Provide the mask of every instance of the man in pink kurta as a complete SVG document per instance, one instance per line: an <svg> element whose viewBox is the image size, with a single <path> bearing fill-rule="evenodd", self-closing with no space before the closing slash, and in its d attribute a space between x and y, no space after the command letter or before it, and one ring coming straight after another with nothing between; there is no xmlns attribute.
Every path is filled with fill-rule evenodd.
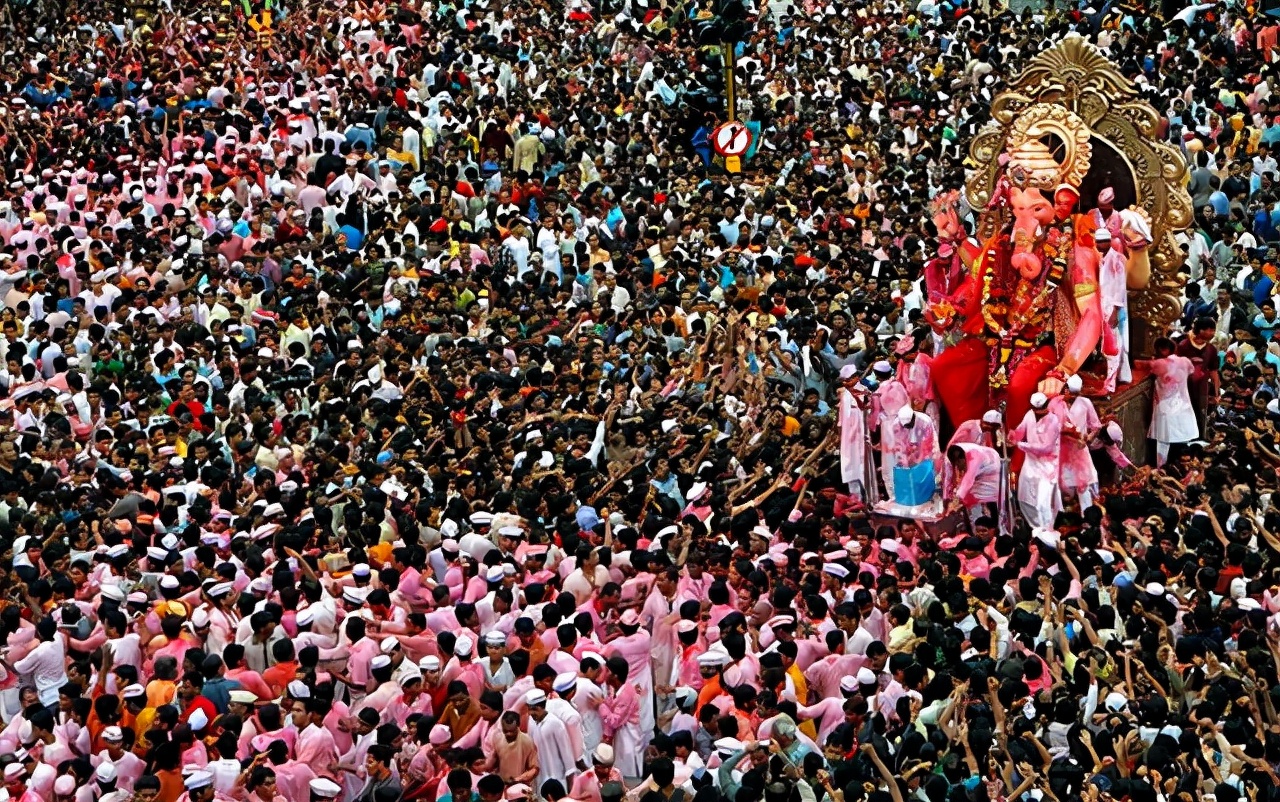
<svg viewBox="0 0 1280 802"><path fill-rule="evenodd" d="M678 648L675 627L679 617L676 599L677 581L667 579L665 574L658 577L653 588L646 598L640 616L652 633L651 643L652 655L651 662L655 688L667 685L675 685L675 665Z"/></svg>
<svg viewBox="0 0 1280 802"><path fill-rule="evenodd" d="M311 721L298 734L296 745L297 762L311 767L317 775L333 779L337 779L332 767L338 762L340 755L332 733ZM296 709L300 703L295 703L295 723L297 718Z"/></svg>
<svg viewBox="0 0 1280 802"><path fill-rule="evenodd" d="M841 369L842 386L839 392L838 420L840 436L840 459L841 479L852 493L865 490L868 479L866 472L866 444L868 440L865 415L854 389L859 386L852 364Z"/></svg>
<svg viewBox="0 0 1280 802"><path fill-rule="evenodd" d="M891 421L886 422L882 445L884 449L883 470L888 491L893 495L893 471L894 467L909 468L927 462L933 464L936 475L939 458L939 445L936 425L928 415L914 410L908 405L903 405ZM889 445L884 445L886 439Z"/></svg>
<svg viewBox="0 0 1280 802"><path fill-rule="evenodd" d="M630 684L637 685L640 697L640 725L643 732L653 731L654 715L652 702L653 684L651 635L646 631L639 629L631 634L625 634L611 641L605 648L605 657L620 657L626 660L630 670L629 677ZM625 632L629 621L634 621L637 626L640 618L634 611L627 611L620 620Z"/></svg>
<svg viewBox="0 0 1280 802"><path fill-rule="evenodd" d="M1048 398L1042 393L1035 393L1031 399L1032 409L1028 411L1019 425L1011 434L1010 439L1026 456L1017 480L1018 499L1025 518L1032 527L1050 529L1054 526L1056 515L1061 509L1061 497L1058 486L1060 473L1061 423L1058 417L1049 410Z"/></svg>
<svg viewBox="0 0 1280 802"><path fill-rule="evenodd" d="M1127 261L1118 242L1112 239L1112 234L1106 229L1099 229L1095 235L1096 246L1102 253L1099 268L1098 282L1104 331L1104 346L1103 351L1107 365L1106 377L1102 388L1104 393L1114 392L1118 383L1128 383L1133 379L1129 362L1129 329L1128 310Z"/></svg>
<svg viewBox="0 0 1280 802"><path fill-rule="evenodd" d="M640 725L641 705L638 685L628 681L620 682L616 684L614 694L603 700L599 708L605 735L612 739L618 770L627 778L638 778L642 776L642 761L648 740L644 735Z"/></svg>
<svg viewBox="0 0 1280 802"><path fill-rule="evenodd" d="M1101 422L1091 401L1080 395L1082 381L1079 376L1070 376L1067 381L1062 394L1051 401L1050 410L1062 423L1060 462L1060 488L1064 495L1071 494L1078 496L1081 510L1087 509L1091 504L1098 482L1098 474L1087 446L1101 426Z"/></svg>
<svg viewBox="0 0 1280 802"><path fill-rule="evenodd" d="M999 503L1001 460L1000 454L993 448L972 443L963 443L950 447L961 451L962 457L958 465L953 463L952 472L959 477L955 483L944 491L948 500L957 507L961 505L972 508L989 503ZM949 449L948 457L955 453Z"/></svg>

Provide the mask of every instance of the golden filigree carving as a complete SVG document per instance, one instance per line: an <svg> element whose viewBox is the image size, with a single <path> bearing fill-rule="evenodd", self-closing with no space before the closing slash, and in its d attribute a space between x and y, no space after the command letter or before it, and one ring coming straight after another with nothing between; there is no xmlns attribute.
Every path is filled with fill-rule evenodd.
<svg viewBox="0 0 1280 802"><path fill-rule="evenodd" d="M1034 58L1008 89L992 101L992 121L972 141L969 154L976 167L965 188L966 200L981 213L978 235L987 236L1003 227L1006 210L991 204L1003 168L999 157L1008 153L1010 167L1020 158L1045 171L1043 177L1034 170L1024 170L1024 176L1047 182L1049 169L1044 123L1049 117L1046 108L1057 108L1053 132L1066 146L1076 145L1074 120L1079 120L1088 132L1087 147L1092 139L1101 140L1123 156L1131 172L1136 205L1150 217L1154 239L1151 249L1151 279L1144 289L1131 291L1130 304L1134 353L1149 353L1151 342L1178 317L1183 259L1174 235L1190 225L1193 218L1191 200L1186 189L1187 166L1180 152L1170 145L1152 140L1160 122L1158 112L1139 97L1138 91L1096 47L1074 33ZM1074 171L1061 181L1079 186L1085 173ZM1098 148L1094 145L1092 161L1096 162ZM1064 160L1058 154L1053 160L1060 165Z"/></svg>

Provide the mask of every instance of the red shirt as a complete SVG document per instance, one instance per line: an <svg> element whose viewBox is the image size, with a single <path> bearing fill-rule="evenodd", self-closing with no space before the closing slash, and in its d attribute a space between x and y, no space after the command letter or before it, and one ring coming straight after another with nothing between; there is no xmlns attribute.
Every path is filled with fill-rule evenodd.
<svg viewBox="0 0 1280 802"><path fill-rule="evenodd" d="M217 710L212 701L202 695L194 698L188 706L183 711L180 717L180 721L185 722L189 721L191 714L197 709L203 710L207 717L207 722L212 722L217 718L218 714Z"/></svg>

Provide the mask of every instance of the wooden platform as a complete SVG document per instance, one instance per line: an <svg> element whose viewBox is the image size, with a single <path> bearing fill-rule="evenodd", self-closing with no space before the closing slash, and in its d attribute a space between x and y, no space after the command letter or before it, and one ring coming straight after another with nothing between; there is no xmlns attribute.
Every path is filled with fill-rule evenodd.
<svg viewBox="0 0 1280 802"><path fill-rule="evenodd" d="M953 535L963 528L963 513L927 515L897 515L887 511L885 507L878 505L872 509L871 520L873 526L887 525L897 527L903 520L909 520L919 525L924 532L931 538L935 540L941 537Z"/></svg>
<svg viewBox="0 0 1280 802"><path fill-rule="evenodd" d="M1093 401L1100 417L1113 417L1119 422L1124 434L1123 452L1138 466L1147 465L1153 456L1154 450L1147 436L1154 398L1154 378L1145 372L1140 373L1135 367L1133 383L1121 386L1112 395L1096 395L1089 392L1090 388L1086 382L1085 392ZM1114 471L1103 451L1094 453L1101 480L1105 483L1114 477Z"/></svg>

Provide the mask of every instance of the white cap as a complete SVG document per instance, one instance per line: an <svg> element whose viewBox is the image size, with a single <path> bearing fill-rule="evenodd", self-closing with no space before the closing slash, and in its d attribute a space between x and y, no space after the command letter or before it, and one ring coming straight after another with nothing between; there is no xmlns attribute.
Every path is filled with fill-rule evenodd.
<svg viewBox="0 0 1280 802"><path fill-rule="evenodd" d="M547 700L547 696L545 692L536 688L526 692L524 699L526 705L531 706L545 704Z"/></svg>
<svg viewBox="0 0 1280 802"><path fill-rule="evenodd" d="M1105 426L1106 433L1114 442L1118 444L1123 442L1123 429L1117 421L1109 421Z"/></svg>
<svg viewBox="0 0 1280 802"><path fill-rule="evenodd" d="M172 575L163 575L159 581L159 587L166 589L176 589L180 587L180 584L178 578Z"/></svg>
<svg viewBox="0 0 1280 802"><path fill-rule="evenodd" d="M249 691L241 689L237 689L230 692L229 696L230 702L248 705L253 705L258 699L257 695Z"/></svg>
<svg viewBox="0 0 1280 802"><path fill-rule="evenodd" d="M369 590L355 587L347 587L343 589L343 596L344 600L352 604L363 605Z"/></svg>
<svg viewBox="0 0 1280 802"><path fill-rule="evenodd" d="M76 790L76 778L70 774L66 774L57 778L54 784L53 789L55 794L61 796L69 796L74 794Z"/></svg>
<svg viewBox="0 0 1280 802"><path fill-rule="evenodd" d="M1112 692L1107 695L1104 702L1105 707L1111 712L1115 713L1125 708L1128 703L1128 698L1123 694L1116 692Z"/></svg>
<svg viewBox="0 0 1280 802"><path fill-rule="evenodd" d="M1077 374L1073 374L1067 378L1065 383L1067 390L1074 393L1078 393L1081 391L1083 384L1081 377Z"/></svg>
<svg viewBox="0 0 1280 802"><path fill-rule="evenodd" d="M6 781L15 780L21 777L25 774L25 769L21 763L15 762L6 766L4 770L4 778Z"/></svg>
<svg viewBox="0 0 1280 802"><path fill-rule="evenodd" d="M309 781L309 789L311 793L319 797L330 799L337 798L342 791L342 787L333 781L326 778L321 777Z"/></svg>
<svg viewBox="0 0 1280 802"><path fill-rule="evenodd" d="M458 638L455 643L454 654L460 657L468 657L472 655L473 641L468 637L464 636Z"/></svg>
<svg viewBox="0 0 1280 802"><path fill-rule="evenodd" d="M1148 594L1156 596L1163 596L1166 590L1164 585L1158 582L1150 582L1145 586L1145 590Z"/></svg>
<svg viewBox="0 0 1280 802"><path fill-rule="evenodd" d="M594 762L605 765L612 765L615 758L614 750L609 744L601 743L593 750L592 755Z"/></svg>
<svg viewBox="0 0 1280 802"><path fill-rule="evenodd" d="M1061 540L1061 536L1055 530L1039 527L1032 529L1032 537L1042 542L1049 548L1055 550L1059 548Z"/></svg>
<svg viewBox="0 0 1280 802"><path fill-rule="evenodd" d="M698 656L697 659L699 666L712 667L721 667L727 665L729 658L727 653L716 650L711 650Z"/></svg>
<svg viewBox="0 0 1280 802"><path fill-rule="evenodd" d="M431 654L420 659L418 663L420 669L424 671L434 671L440 668L440 658Z"/></svg>
<svg viewBox="0 0 1280 802"><path fill-rule="evenodd" d="M310 689L305 683L300 680L294 680L288 683L287 688L288 695L292 698L297 699L304 699L312 697Z"/></svg>
<svg viewBox="0 0 1280 802"><path fill-rule="evenodd" d="M498 630L494 630L487 633L484 637L484 641L487 646L493 646L497 647L504 646L507 642L507 638L505 634Z"/></svg>
<svg viewBox="0 0 1280 802"><path fill-rule="evenodd" d="M370 566L365 563L358 563L352 567L351 572L353 576L366 577L370 576L371 572Z"/></svg>
<svg viewBox="0 0 1280 802"><path fill-rule="evenodd" d="M909 423L913 420L915 413L911 406L909 404L903 406L898 412L897 417L898 421L901 425L905 425Z"/></svg>
<svg viewBox="0 0 1280 802"><path fill-rule="evenodd" d="M111 726L103 729L102 734L103 740L115 742L123 741L123 734L122 729L118 726Z"/></svg>
<svg viewBox="0 0 1280 802"><path fill-rule="evenodd" d="M186 777L183 784L188 791L203 788L213 784L213 773L205 771L196 771Z"/></svg>
<svg viewBox="0 0 1280 802"><path fill-rule="evenodd" d="M208 725L209 721L208 715L202 708L196 708L190 715L188 719L188 724L193 732L198 732L202 730Z"/></svg>
<svg viewBox="0 0 1280 802"><path fill-rule="evenodd" d="M210 617L208 611L203 608L199 608L193 612L191 619L192 624L196 629L200 629L210 625Z"/></svg>
<svg viewBox="0 0 1280 802"><path fill-rule="evenodd" d="M745 748L745 744L741 741L735 738L729 737L714 740L714 746L721 755L725 757L729 757Z"/></svg>
<svg viewBox="0 0 1280 802"><path fill-rule="evenodd" d="M986 423L992 425L999 425L1003 423L1001 413L997 410L989 410L984 413L981 419L983 423Z"/></svg>
<svg viewBox="0 0 1280 802"><path fill-rule="evenodd" d="M485 575L486 581L491 583L501 581L505 575L502 566L496 565L488 568Z"/></svg>
<svg viewBox="0 0 1280 802"><path fill-rule="evenodd" d="M1048 398L1043 392L1035 392L1030 399L1030 404L1033 409L1042 409L1048 405Z"/></svg>
<svg viewBox="0 0 1280 802"><path fill-rule="evenodd" d="M849 575L849 570L843 566L837 563L827 563L822 566L822 571L827 574L843 579Z"/></svg>
<svg viewBox="0 0 1280 802"><path fill-rule="evenodd" d="M389 654L394 651L399 647L399 641L396 636L389 635L380 642L380 651L384 654Z"/></svg>
<svg viewBox="0 0 1280 802"><path fill-rule="evenodd" d="M859 690L859 684L856 678L852 676L846 675L840 679L840 688L842 692L855 693Z"/></svg>
<svg viewBox="0 0 1280 802"><path fill-rule="evenodd" d="M314 614L311 608L305 608L297 612L295 619L296 624L299 626L306 626L311 624L314 619Z"/></svg>
<svg viewBox="0 0 1280 802"><path fill-rule="evenodd" d="M106 760L100 763L95 771L95 776L96 780L102 783L107 783L114 782L117 778L117 772L114 763Z"/></svg>
<svg viewBox="0 0 1280 802"><path fill-rule="evenodd" d="M878 681L876 675L873 671L866 667L862 667L858 671L856 675L857 682L861 685L867 685L874 684Z"/></svg>
<svg viewBox="0 0 1280 802"><path fill-rule="evenodd" d="M383 653L378 655L374 656L370 662L370 667L373 671L391 666L391 658Z"/></svg>
<svg viewBox="0 0 1280 802"><path fill-rule="evenodd" d="M576 673L570 672L562 672L555 677L553 681L553 690L558 693L564 693L576 687L578 677Z"/></svg>

